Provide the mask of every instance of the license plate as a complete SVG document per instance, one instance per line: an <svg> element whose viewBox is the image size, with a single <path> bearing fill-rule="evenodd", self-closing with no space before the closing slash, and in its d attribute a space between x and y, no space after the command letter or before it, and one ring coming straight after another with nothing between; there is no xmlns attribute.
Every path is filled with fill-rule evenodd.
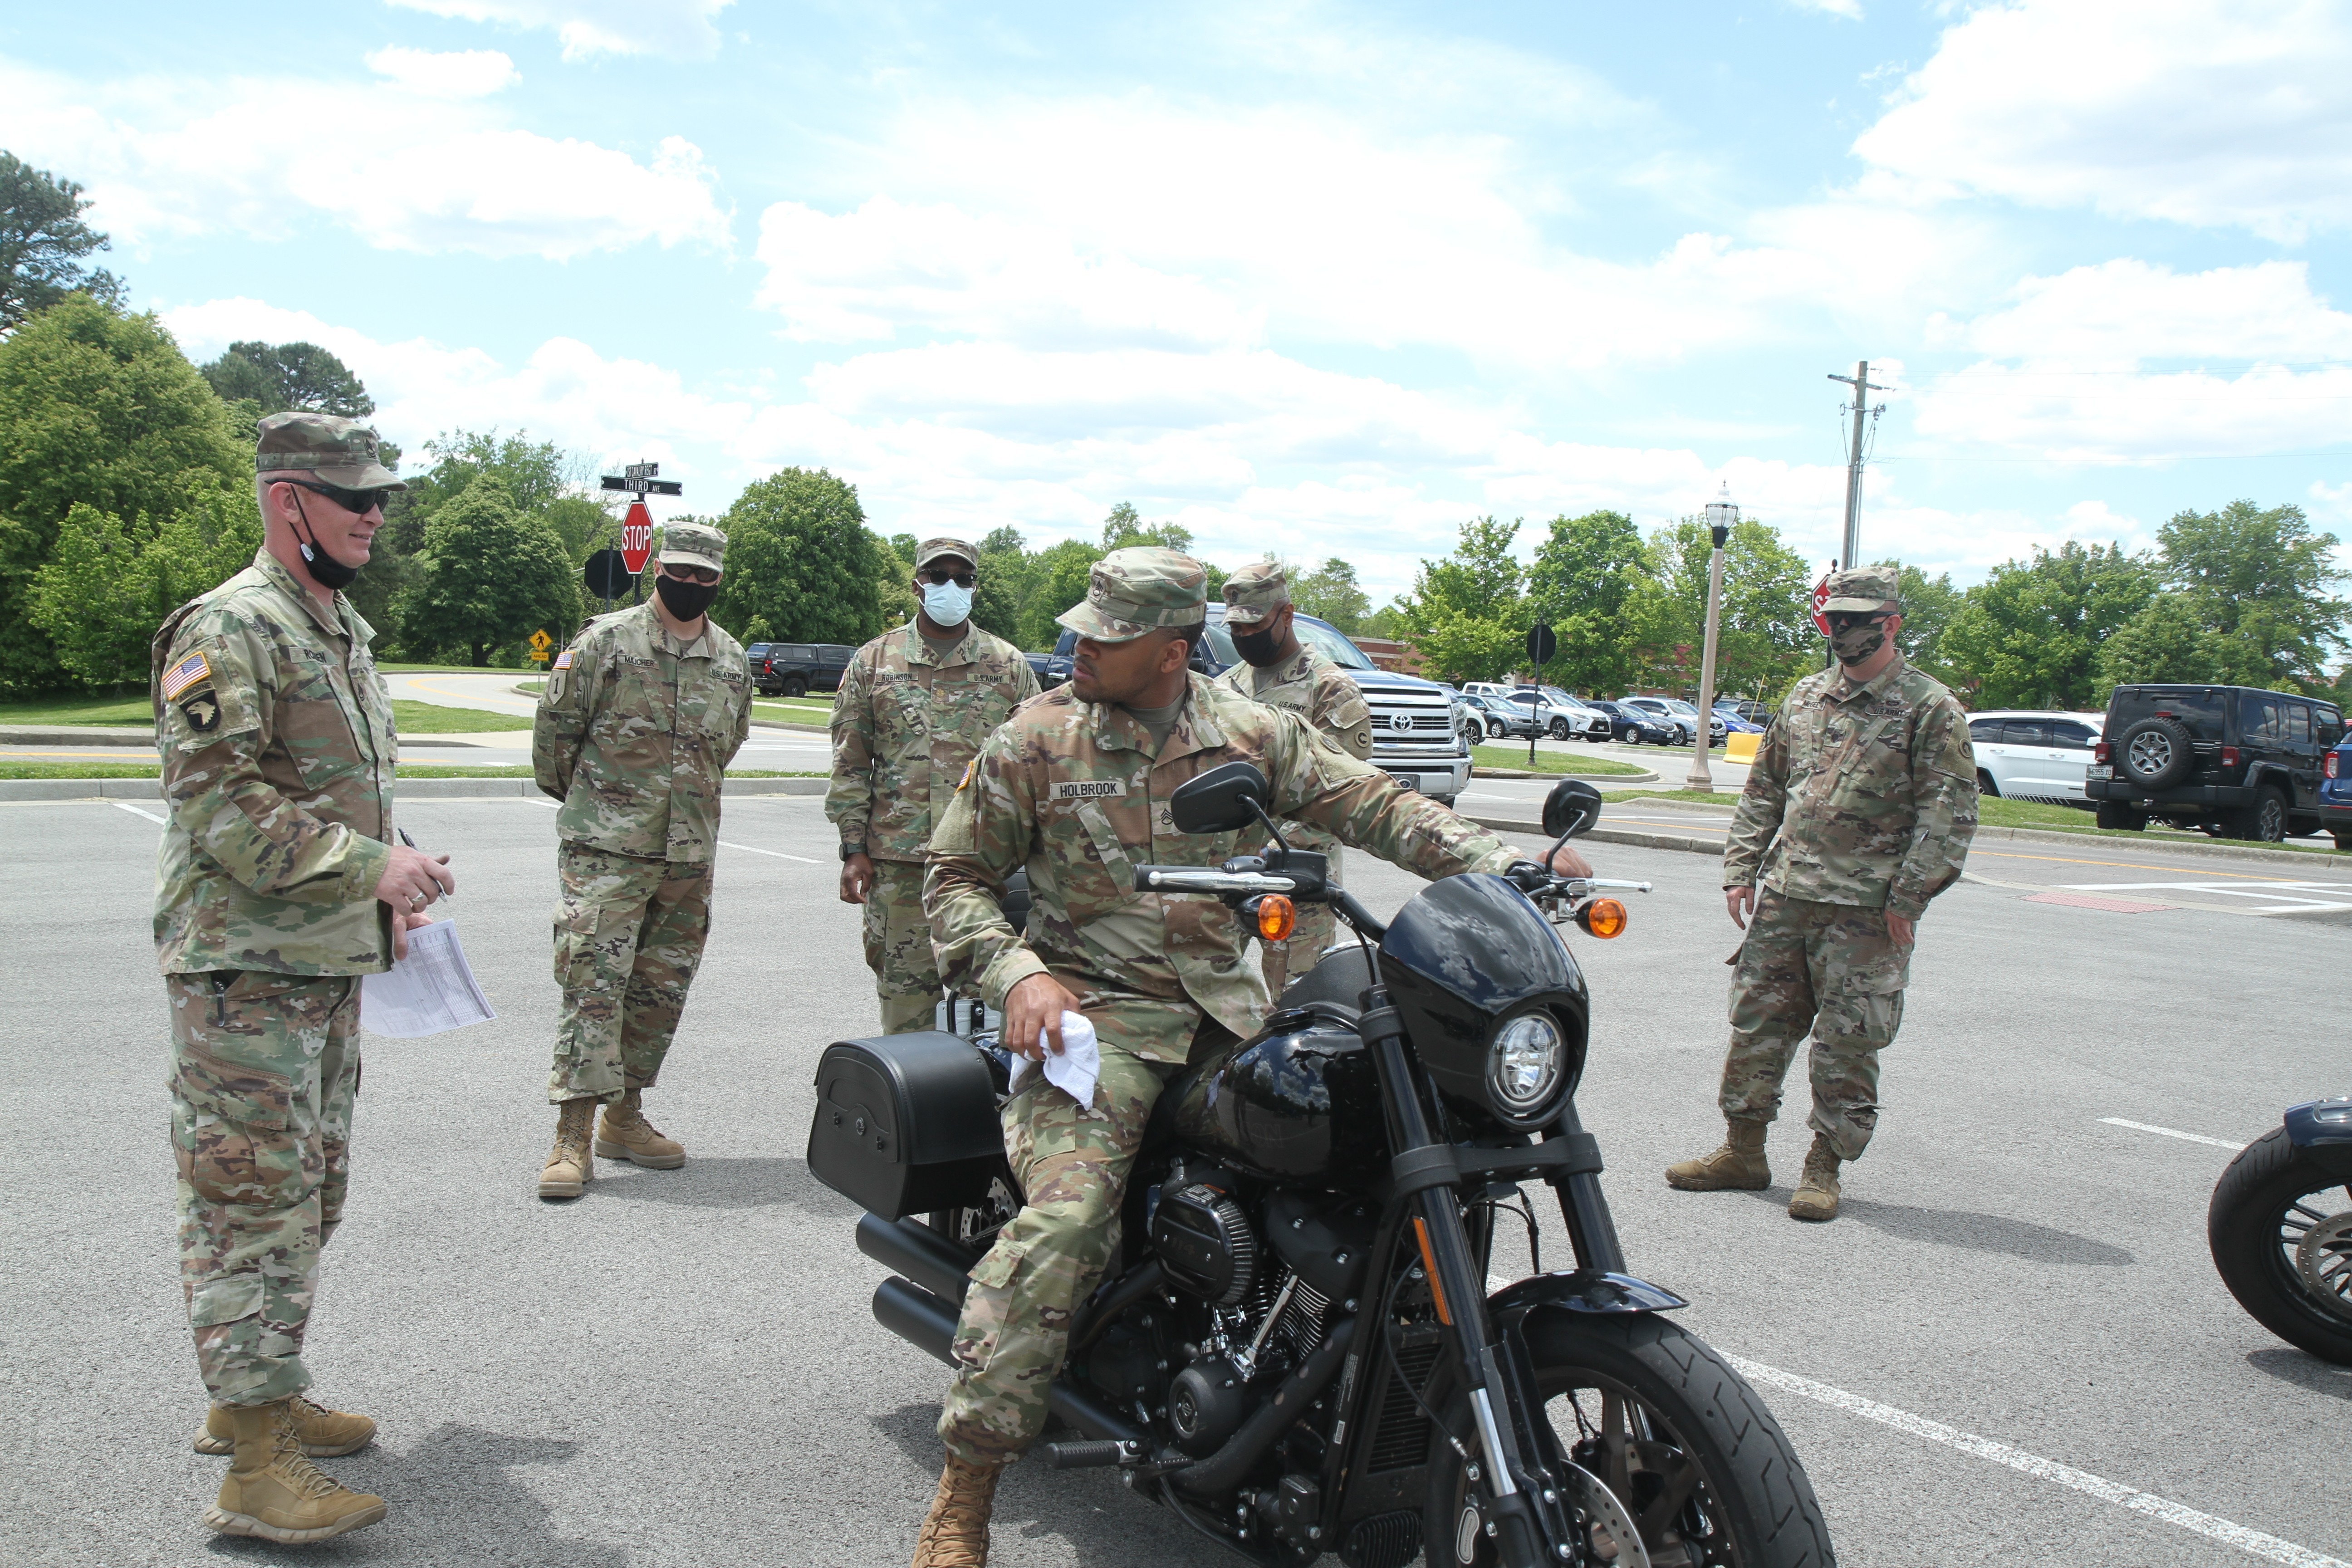
<svg viewBox="0 0 2352 1568"><path fill-rule="evenodd" d="M1416 793L1420 792L1421 786L1420 774L1392 773L1389 775L1402 788L1408 791Z"/></svg>
<svg viewBox="0 0 2352 1568"><path fill-rule="evenodd" d="M2096 780L2110 780L2114 774L2112 765L2093 765L2088 770L2088 777Z"/></svg>

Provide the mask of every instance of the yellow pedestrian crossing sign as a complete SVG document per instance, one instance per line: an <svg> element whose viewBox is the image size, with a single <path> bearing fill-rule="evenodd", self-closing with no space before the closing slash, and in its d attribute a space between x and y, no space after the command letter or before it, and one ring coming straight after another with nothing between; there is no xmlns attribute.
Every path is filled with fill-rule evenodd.
<svg viewBox="0 0 2352 1568"><path fill-rule="evenodd" d="M530 651L530 656L533 662L546 662L553 640L547 631L542 628L533 632L528 641Z"/></svg>

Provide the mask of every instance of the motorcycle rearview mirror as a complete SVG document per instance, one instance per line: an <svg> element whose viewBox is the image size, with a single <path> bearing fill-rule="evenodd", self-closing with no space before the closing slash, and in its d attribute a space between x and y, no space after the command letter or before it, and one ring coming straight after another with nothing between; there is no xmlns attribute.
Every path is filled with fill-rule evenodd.
<svg viewBox="0 0 2352 1568"><path fill-rule="evenodd" d="M1212 834L1242 830L1264 816L1263 805L1270 791L1265 773L1249 762L1234 761L1212 768L1180 785L1170 797L1171 819L1177 831L1187 834Z"/></svg>
<svg viewBox="0 0 2352 1568"><path fill-rule="evenodd" d="M1546 798L1540 821L1544 834L1563 840L1589 832L1599 821L1602 805L1601 793L1591 784L1580 779L1568 778L1554 785Z"/></svg>

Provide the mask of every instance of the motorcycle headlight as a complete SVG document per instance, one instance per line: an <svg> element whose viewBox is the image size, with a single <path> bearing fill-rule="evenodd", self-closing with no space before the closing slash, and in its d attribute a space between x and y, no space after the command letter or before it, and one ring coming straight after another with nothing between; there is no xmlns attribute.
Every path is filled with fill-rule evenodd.
<svg viewBox="0 0 2352 1568"><path fill-rule="evenodd" d="M1496 1110L1511 1121L1524 1121L1547 1108L1561 1082L1566 1044L1558 1024L1548 1013L1526 1013L1506 1021L1495 1033L1489 1044L1486 1080Z"/></svg>

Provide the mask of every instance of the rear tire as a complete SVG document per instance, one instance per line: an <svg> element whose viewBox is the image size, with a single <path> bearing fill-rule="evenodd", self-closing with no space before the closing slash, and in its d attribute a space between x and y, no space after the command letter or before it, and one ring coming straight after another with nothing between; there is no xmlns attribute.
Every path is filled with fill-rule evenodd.
<svg viewBox="0 0 2352 1568"><path fill-rule="evenodd" d="M1654 1562L1680 1561L1693 1568L1832 1568L1834 1557L1814 1491L1787 1438L1756 1392L1712 1349L1663 1317L1590 1318L1558 1311L1537 1311L1525 1321L1527 1343L1548 1412L1569 1456L1608 1487L1633 1517ZM1460 1553L1467 1485L1461 1459L1441 1436L1433 1442L1423 1539L1428 1568L1491 1568L1497 1561L1491 1540L1473 1532L1468 1555ZM1695 1468L1698 1473L1678 1507L1653 1518L1659 1499ZM1458 1434L1471 1431L1466 1397L1455 1396L1444 1425ZM1604 1436L1639 1437L1641 1444L1595 1442ZM1636 1417L1647 1425L1646 1436L1633 1431Z"/></svg>
<svg viewBox="0 0 2352 1568"><path fill-rule="evenodd" d="M2263 843L2280 843L2285 839L2288 816L2288 804L2285 795L2273 787L2264 786L2260 791L2253 805L2240 813L2231 826L2231 836L2245 840Z"/></svg>
<svg viewBox="0 0 2352 1568"><path fill-rule="evenodd" d="M2333 835L2336 847L2338 851L2352 851L2352 832L2338 831Z"/></svg>
<svg viewBox="0 0 2352 1568"><path fill-rule="evenodd" d="M1994 798L2000 798L2000 789L1989 772L1979 769L1977 775L1980 795Z"/></svg>
<svg viewBox="0 0 2352 1568"><path fill-rule="evenodd" d="M2293 1143L2284 1127L2276 1127L2239 1153L2217 1183L2209 1209L2209 1247L2223 1283L2243 1309L2271 1331L2316 1357L2352 1366L2352 1206L2347 1204L2344 1178L2324 1169ZM2336 1241L2314 1247L2314 1273L2333 1287L2324 1296L2297 1266L2296 1251L2305 1237L2321 1226L2332 1226ZM2336 1197L2309 1204L2303 1200L2333 1193Z"/></svg>

